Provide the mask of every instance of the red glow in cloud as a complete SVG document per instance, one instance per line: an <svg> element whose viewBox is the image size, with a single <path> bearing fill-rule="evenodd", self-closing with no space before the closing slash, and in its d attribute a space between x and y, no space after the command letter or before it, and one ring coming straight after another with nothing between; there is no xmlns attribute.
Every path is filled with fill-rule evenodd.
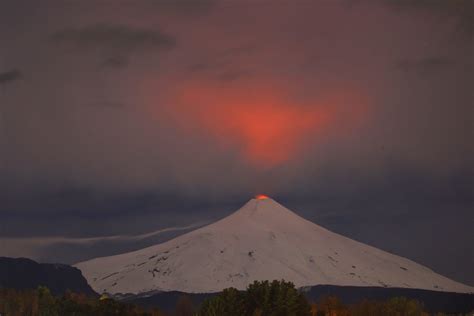
<svg viewBox="0 0 474 316"><path fill-rule="evenodd" d="M179 93L178 100L179 106L172 109L180 126L198 126L215 137L221 146L239 146L243 157L254 166L263 167L274 167L283 163L298 155L301 151L302 145L305 141L316 141L337 124L345 124L349 121L353 121L361 112L356 106L352 106L350 115L355 116L348 119L341 117L348 114L343 111L345 105L344 100L340 95L331 96L312 101L298 102L290 99L281 91L254 84L250 89L242 86L212 87L199 84L185 87Z"/></svg>

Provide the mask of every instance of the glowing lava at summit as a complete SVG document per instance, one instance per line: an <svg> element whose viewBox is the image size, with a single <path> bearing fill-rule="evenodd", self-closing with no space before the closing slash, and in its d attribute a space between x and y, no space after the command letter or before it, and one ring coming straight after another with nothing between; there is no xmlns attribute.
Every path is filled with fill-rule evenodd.
<svg viewBox="0 0 474 316"><path fill-rule="evenodd" d="M259 194L255 196L255 199L260 200L268 199L270 198L266 195L262 194Z"/></svg>

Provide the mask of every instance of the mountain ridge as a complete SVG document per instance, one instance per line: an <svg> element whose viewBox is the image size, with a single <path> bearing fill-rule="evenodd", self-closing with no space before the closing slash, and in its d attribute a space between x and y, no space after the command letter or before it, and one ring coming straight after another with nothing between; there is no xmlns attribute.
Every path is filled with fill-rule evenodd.
<svg viewBox="0 0 474 316"><path fill-rule="evenodd" d="M163 243L124 254L94 259L77 264L93 288L98 292L136 294L157 291L179 291L193 293L203 293L216 292L228 287L242 289L255 280L285 279L300 287L319 285L364 286L415 288L439 291L473 293L473 288L442 276L425 267L407 259L361 243L330 231L301 217L270 198L256 198L249 201L237 211L222 219Z"/></svg>
<svg viewBox="0 0 474 316"><path fill-rule="evenodd" d="M89 285L79 269L65 264L39 263L27 258L18 258L0 257L0 288L11 288L20 290L25 289L35 289L39 286L47 286L53 294L57 295L64 294L68 290L78 293L82 293L93 296L97 295Z"/></svg>

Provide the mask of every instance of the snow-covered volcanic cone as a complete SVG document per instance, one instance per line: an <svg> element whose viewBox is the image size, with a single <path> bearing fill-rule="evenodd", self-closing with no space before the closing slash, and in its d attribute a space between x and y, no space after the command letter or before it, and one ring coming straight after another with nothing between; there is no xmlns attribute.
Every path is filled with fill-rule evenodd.
<svg viewBox="0 0 474 316"><path fill-rule="evenodd" d="M474 292L474 288L451 280L417 263L361 243L332 232L302 218L270 198L260 198L251 200L236 212L225 218L214 223L160 244L136 251L114 256L98 258L80 263L75 266L81 270L91 286L98 292L137 294L152 291L180 291L192 293L216 292L229 287L242 289L255 280L267 280L282 279L293 282L298 287L324 284L333 285L371 286L413 288L455 292Z"/></svg>

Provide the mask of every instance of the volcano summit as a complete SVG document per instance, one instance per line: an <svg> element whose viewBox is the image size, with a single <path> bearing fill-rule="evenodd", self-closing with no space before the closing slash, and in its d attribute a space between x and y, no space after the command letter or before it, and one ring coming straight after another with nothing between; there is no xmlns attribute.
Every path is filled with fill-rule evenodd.
<svg viewBox="0 0 474 316"><path fill-rule="evenodd" d="M255 280L267 280L282 279L293 282L298 287L319 285L368 286L410 288L452 292L474 292L474 288L451 280L417 263L350 239L330 231L302 218L270 198L259 198L251 200L236 212L214 223L160 244L124 254L93 259L76 265L83 273L94 290L113 294L122 293L138 294L153 291L179 291L191 293L217 292L229 287L243 289Z"/></svg>

